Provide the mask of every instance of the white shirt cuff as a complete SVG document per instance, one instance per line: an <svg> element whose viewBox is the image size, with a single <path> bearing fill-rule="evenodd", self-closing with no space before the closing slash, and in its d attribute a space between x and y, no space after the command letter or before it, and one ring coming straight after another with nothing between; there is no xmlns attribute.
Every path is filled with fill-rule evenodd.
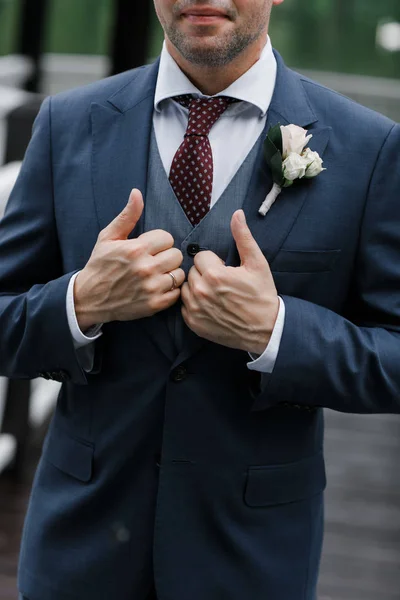
<svg viewBox="0 0 400 600"><path fill-rule="evenodd" d="M272 373L273 371L278 353L283 332L285 317L285 305L283 300L279 297L280 304L277 318L270 340L266 349L263 354L251 362L247 363L247 367L252 370L264 373ZM254 357L250 354L251 358Z"/></svg>
<svg viewBox="0 0 400 600"><path fill-rule="evenodd" d="M75 310L74 295L74 286L75 280L79 272L72 276L68 287L66 299L67 318L71 334L73 338L75 349L78 349L86 346L92 343L102 335L101 327L102 329L102 324L96 325L87 330L84 334L81 330L78 323Z"/></svg>

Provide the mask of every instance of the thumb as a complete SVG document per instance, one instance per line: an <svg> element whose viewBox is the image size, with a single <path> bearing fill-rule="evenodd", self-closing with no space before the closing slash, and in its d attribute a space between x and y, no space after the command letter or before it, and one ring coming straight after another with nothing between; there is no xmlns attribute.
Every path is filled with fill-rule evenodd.
<svg viewBox="0 0 400 600"><path fill-rule="evenodd" d="M137 189L133 189L131 193L127 204L121 212L103 231L103 237L112 240L123 240L127 239L129 235L135 227L142 214L144 206L142 193Z"/></svg>
<svg viewBox="0 0 400 600"><path fill-rule="evenodd" d="M236 244L241 261L241 266L245 266L251 269L255 269L265 265L266 260L262 252L254 238L247 224L243 210L238 210L233 215L231 222L231 231Z"/></svg>

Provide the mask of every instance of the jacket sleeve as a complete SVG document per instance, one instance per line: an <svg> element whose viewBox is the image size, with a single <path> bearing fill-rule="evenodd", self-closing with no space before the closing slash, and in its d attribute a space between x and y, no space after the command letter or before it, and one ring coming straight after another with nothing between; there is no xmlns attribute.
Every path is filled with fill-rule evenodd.
<svg viewBox="0 0 400 600"><path fill-rule="evenodd" d="M381 149L370 183L359 241L357 259L354 267L352 288L349 292L349 311L343 316L318 305L295 297L283 296L286 310L284 331L273 373L263 377L255 395L254 410L261 410L275 405L281 402L303 406L321 406L343 412L360 413L400 413L400 125L394 125Z"/></svg>
<svg viewBox="0 0 400 600"><path fill-rule="evenodd" d="M64 274L55 221L53 201L51 144L51 99L46 99L35 122L32 138L20 174L8 203L4 217L0 222L0 375L12 378L34 378L40 376L51 379L68 380L82 384L87 383L85 374L80 365L69 328L66 311L66 296L69 282L73 273Z"/></svg>

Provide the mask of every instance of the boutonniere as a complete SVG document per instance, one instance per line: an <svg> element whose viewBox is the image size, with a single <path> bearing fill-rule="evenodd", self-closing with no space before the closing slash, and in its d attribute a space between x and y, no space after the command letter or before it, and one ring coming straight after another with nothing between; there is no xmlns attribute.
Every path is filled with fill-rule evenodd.
<svg viewBox="0 0 400 600"><path fill-rule="evenodd" d="M322 171L327 170L322 167L323 161L318 153L306 147L312 137L312 134L307 135L307 130L295 125L282 126L279 124L270 128L264 143L264 155L267 163L271 170L274 184L270 192L260 207L259 212L262 216L265 216L281 192L283 188L292 186L295 180L305 178L313 178L319 175Z"/></svg>

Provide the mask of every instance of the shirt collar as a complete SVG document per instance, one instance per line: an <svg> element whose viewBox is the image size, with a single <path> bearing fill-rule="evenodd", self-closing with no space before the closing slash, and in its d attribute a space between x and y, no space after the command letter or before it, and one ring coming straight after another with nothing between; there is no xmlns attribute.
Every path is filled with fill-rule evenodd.
<svg viewBox="0 0 400 600"><path fill-rule="evenodd" d="M271 102L275 86L277 70L277 65L269 36L267 42L258 61L246 72L228 87L217 95L226 95L254 105L260 109L261 116L265 115ZM157 112L161 110L161 102L178 95L187 94L192 94L205 97L186 76L169 53L164 42L161 54L159 70L155 92L154 107Z"/></svg>

